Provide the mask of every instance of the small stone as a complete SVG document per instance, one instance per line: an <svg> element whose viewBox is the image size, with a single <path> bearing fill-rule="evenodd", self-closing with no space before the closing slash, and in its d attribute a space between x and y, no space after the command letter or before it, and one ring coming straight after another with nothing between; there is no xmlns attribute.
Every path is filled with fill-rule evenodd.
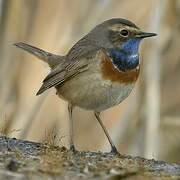
<svg viewBox="0 0 180 180"><path fill-rule="evenodd" d="M108 172L111 174L116 174L114 175L120 174L119 171L118 171L113 168Z"/></svg>
<svg viewBox="0 0 180 180"><path fill-rule="evenodd" d="M86 166L83 171L84 173L88 173L89 171L88 167Z"/></svg>
<svg viewBox="0 0 180 180"><path fill-rule="evenodd" d="M12 158L14 159L11 159L9 163L7 164L6 168L11 171L17 171L20 166L20 164L18 163L16 158Z"/></svg>
<svg viewBox="0 0 180 180"><path fill-rule="evenodd" d="M64 146L61 147L61 152L63 152L67 151L67 148Z"/></svg>

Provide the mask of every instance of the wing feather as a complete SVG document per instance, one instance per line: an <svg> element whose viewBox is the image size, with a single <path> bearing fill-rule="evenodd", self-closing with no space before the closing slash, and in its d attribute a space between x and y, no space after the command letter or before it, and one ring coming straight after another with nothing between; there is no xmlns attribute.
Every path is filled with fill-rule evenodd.
<svg viewBox="0 0 180 180"><path fill-rule="evenodd" d="M58 68L53 71L44 79L43 84L37 93L37 95L39 95L45 91L46 90L52 87L59 85L64 82L75 76L80 73L86 71L88 68L88 63L83 62L85 63L81 64L78 62L77 64L73 66L69 69L70 68L66 68L62 69Z"/></svg>
<svg viewBox="0 0 180 180"><path fill-rule="evenodd" d="M86 36L84 38L74 45L66 56L64 61L60 64L55 67L47 76L43 81L43 84L37 93L37 95L41 94L42 93L46 90L50 88L61 84L80 73L81 73L87 70L88 69L88 65L96 55L96 54L99 49L99 48L90 42L89 41ZM87 47L88 45L88 49Z"/></svg>

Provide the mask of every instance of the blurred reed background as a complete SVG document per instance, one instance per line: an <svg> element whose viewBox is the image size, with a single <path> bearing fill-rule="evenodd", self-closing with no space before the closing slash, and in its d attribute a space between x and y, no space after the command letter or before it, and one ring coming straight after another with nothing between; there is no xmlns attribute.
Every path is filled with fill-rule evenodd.
<svg viewBox="0 0 180 180"><path fill-rule="evenodd" d="M155 32L159 34L157 37L146 40L142 43L140 51L141 57L141 73L137 84L131 95L121 104L102 113L103 122L108 129L119 149L121 153L130 154L180 163L180 85L179 81L180 77L180 4L179 0L96 0L55 0L51 1L45 0L0 0L0 132L9 136L19 138L35 141L47 142L51 144L62 145L68 146L69 139L68 124L67 103L56 97L54 88L40 96L35 95L40 86L43 79L47 74L45 70L36 58L13 46L14 43L22 41L56 54L64 55L74 43L87 33L97 24L107 19L115 17L122 17L133 21L140 27L146 31ZM79 150L103 151L110 150L109 145L100 126L94 117L92 112L81 110L77 108L74 112L75 126L75 144Z"/></svg>

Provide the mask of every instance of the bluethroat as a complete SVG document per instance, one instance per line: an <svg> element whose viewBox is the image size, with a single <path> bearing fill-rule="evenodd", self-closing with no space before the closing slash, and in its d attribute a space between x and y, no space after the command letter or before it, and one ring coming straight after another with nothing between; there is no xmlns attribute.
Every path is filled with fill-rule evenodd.
<svg viewBox="0 0 180 180"><path fill-rule="evenodd" d="M138 51L141 40L148 37L156 36L156 33L149 33L141 31L135 24L125 19L116 18L105 21L98 25L74 45L65 56L55 55L32 46L21 42L14 45L34 55L47 64L51 70L44 80L41 87L37 93L39 95L50 88L55 87L57 91L57 95L68 102L68 108L70 123L70 149L75 151L75 147L73 141L73 123L72 112L74 107L77 106L84 109L94 111L94 114L104 131L105 135L106 135L111 146L112 152L118 153L117 149L114 144L100 118L100 112L121 103L130 93L134 87L139 75L140 70L139 61L139 55Z"/></svg>

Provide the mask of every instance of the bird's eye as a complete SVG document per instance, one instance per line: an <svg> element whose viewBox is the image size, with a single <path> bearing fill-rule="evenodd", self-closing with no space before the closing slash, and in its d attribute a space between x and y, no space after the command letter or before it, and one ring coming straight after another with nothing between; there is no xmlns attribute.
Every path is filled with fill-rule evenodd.
<svg viewBox="0 0 180 180"><path fill-rule="evenodd" d="M120 31L120 35L124 37L127 37L129 33L126 29L124 29Z"/></svg>

